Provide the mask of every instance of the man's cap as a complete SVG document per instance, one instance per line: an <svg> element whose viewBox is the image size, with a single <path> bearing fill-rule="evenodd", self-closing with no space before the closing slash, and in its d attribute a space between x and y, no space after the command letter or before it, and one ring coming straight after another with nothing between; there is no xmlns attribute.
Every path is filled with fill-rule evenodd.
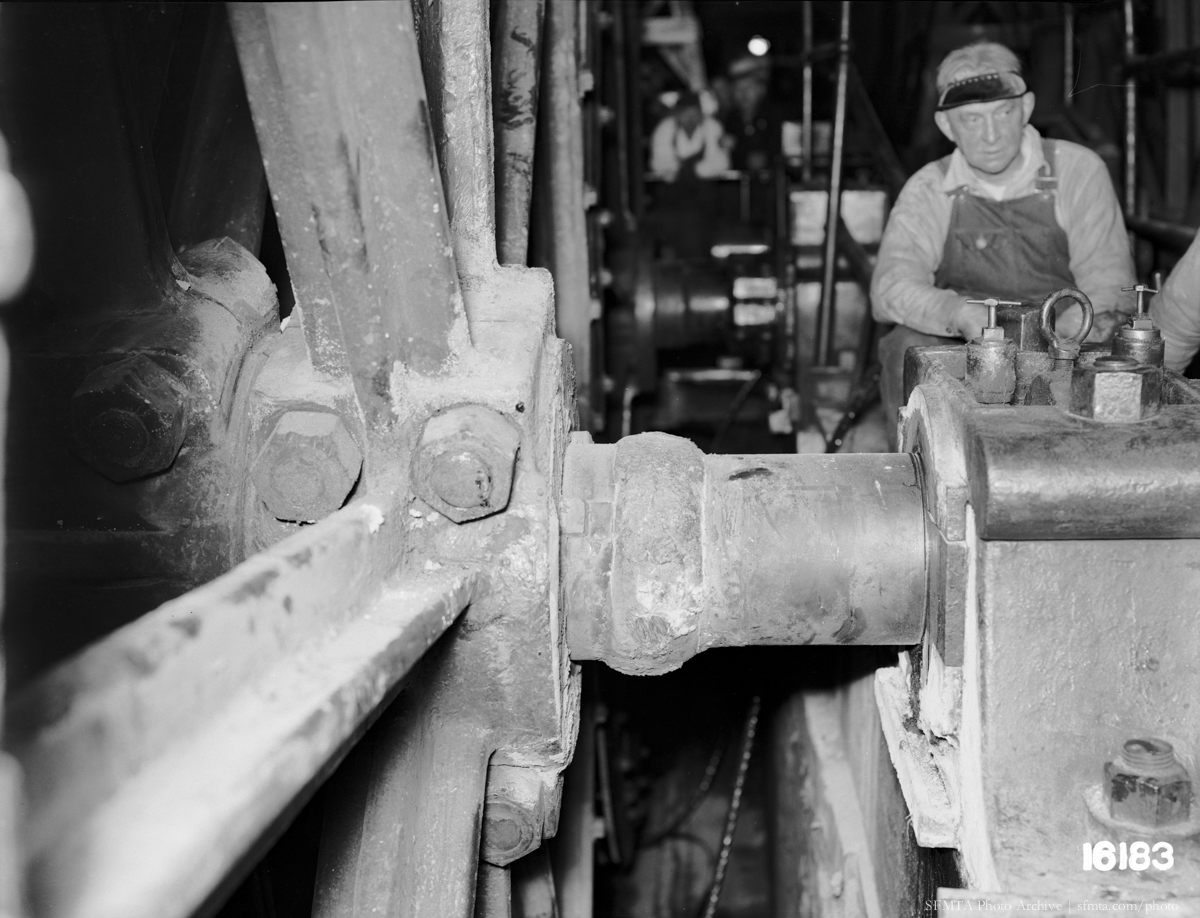
<svg viewBox="0 0 1200 918"><path fill-rule="evenodd" d="M756 56L747 54L737 58L730 63L727 68L727 75L732 80L737 80L749 76L766 76L771 66L769 58L762 56Z"/></svg>
<svg viewBox="0 0 1200 918"><path fill-rule="evenodd" d="M972 103L989 102L1022 97L1027 90L1023 77L1014 72L1006 71L982 74L969 77L950 83L941 94L937 108L938 111L944 111Z"/></svg>

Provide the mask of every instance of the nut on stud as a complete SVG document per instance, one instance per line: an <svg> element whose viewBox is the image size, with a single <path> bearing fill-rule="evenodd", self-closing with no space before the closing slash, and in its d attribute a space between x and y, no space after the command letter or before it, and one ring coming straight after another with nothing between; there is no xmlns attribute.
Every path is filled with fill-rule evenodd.
<svg viewBox="0 0 1200 918"><path fill-rule="evenodd" d="M358 478L362 465L362 453L342 418L331 412L311 410L288 410L281 415L254 461L251 476L259 495L272 515L283 521L309 522L321 519L342 506Z"/></svg>
<svg viewBox="0 0 1200 918"><path fill-rule="evenodd" d="M1185 822L1189 819L1193 793L1189 774L1178 761L1170 743L1158 738L1139 738L1126 741L1121 753L1105 765L1105 787L1112 819L1153 828Z"/></svg>
<svg viewBox="0 0 1200 918"><path fill-rule="evenodd" d="M1120 356L1098 357L1092 366L1078 366L1072 371L1070 413L1077 416L1110 423L1127 423L1139 421L1157 415L1161 406L1162 372L1160 368L1140 364L1132 358Z"/></svg>
<svg viewBox="0 0 1200 918"><path fill-rule="evenodd" d="M70 409L73 441L80 456L92 467L112 481L120 483L163 471L171 465L182 444L187 427L188 391L184 383L171 372L144 354L135 354L97 368L88 374L72 396Z"/></svg>
<svg viewBox="0 0 1200 918"><path fill-rule="evenodd" d="M506 507L510 497L515 463L520 441L520 432L516 425L492 409L479 405L460 405L433 416L427 421L412 463L413 492L453 522L462 523L497 513Z"/></svg>

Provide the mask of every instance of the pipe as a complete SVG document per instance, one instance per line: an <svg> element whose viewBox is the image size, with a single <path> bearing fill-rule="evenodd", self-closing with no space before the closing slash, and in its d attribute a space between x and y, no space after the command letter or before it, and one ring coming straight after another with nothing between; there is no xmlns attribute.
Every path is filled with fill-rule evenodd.
<svg viewBox="0 0 1200 918"><path fill-rule="evenodd" d="M689 441L657 432L625 438L616 445L592 445L585 435L575 434L565 456L561 530L569 649L573 660L598 659L624 673L648 675L672 671L703 649L721 646L832 644L912 645L921 639L925 610L925 520L919 479L912 455L903 454L707 456Z"/></svg>
<svg viewBox="0 0 1200 918"><path fill-rule="evenodd" d="M499 263L523 265L527 262L529 228L538 106L544 0L504 0L496 6L492 55L494 140L495 144L497 251Z"/></svg>
<svg viewBox="0 0 1200 918"><path fill-rule="evenodd" d="M813 23L812 0L803 0L803 62L802 117L802 179L806 184L812 181L813 103L813 68L812 64L813 38Z"/></svg>
<svg viewBox="0 0 1200 918"><path fill-rule="evenodd" d="M1136 80L1130 70L1125 81L1125 140L1124 201L1126 213L1133 215L1137 209L1137 194L1136 175L1137 171L1136 88ZM1125 0L1124 5L1125 37L1125 55L1127 65L1133 62L1136 56L1136 45L1135 41L1133 0Z"/></svg>
<svg viewBox="0 0 1200 918"><path fill-rule="evenodd" d="M1060 3L1063 14L1063 30L1064 34L1063 55L1063 102L1064 108L1069 108L1072 104L1075 72L1074 37L1074 11L1070 2Z"/></svg>
<svg viewBox="0 0 1200 918"><path fill-rule="evenodd" d="M831 361L835 331L835 281L837 254L837 237L836 228L839 220L849 59L849 42L850 8L849 0L843 0L838 55L835 111L823 264L821 300L817 317L815 360L816 366L828 366Z"/></svg>
<svg viewBox="0 0 1200 918"><path fill-rule="evenodd" d="M1183 250L1190 246L1196 235L1196 227L1153 218L1137 216L1127 212L1125 218L1127 229L1131 232L1157 242Z"/></svg>

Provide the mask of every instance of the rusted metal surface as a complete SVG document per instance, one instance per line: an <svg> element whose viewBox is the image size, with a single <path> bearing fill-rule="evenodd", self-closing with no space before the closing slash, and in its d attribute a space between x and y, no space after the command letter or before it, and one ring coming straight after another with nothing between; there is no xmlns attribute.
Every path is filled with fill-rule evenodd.
<svg viewBox="0 0 1200 918"><path fill-rule="evenodd" d="M484 819L480 843L480 859L495 866L506 867L539 847L543 838L552 836L556 833L561 797L561 784L554 774L547 775L535 769L508 765L497 765L489 769L484 806Z"/></svg>
<svg viewBox="0 0 1200 918"><path fill-rule="evenodd" d="M413 459L413 491L446 517L459 524L501 511L507 506L511 492L513 473L520 443L520 432L516 425L499 413L480 405L462 405L436 414L427 421Z"/></svg>
<svg viewBox="0 0 1200 918"><path fill-rule="evenodd" d="M39 915L188 915L204 901L281 814L295 809L415 663L480 590L483 581L474 572L443 570L384 585L399 519L386 519L375 505L360 503L293 537L199 590L162 607L80 654L21 691L11 702L7 743L25 771L32 901Z"/></svg>
<svg viewBox="0 0 1200 918"><path fill-rule="evenodd" d="M136 354L102 366L88 374L72 396L71 405L73 436L77 449L96 470L118 483L162 471L171 465L183 443L188 417L188 390L183 380L144 354Z"/></svg>
<svg viewBox="0 0 1200 918"><path fill-rule="evenodd" d="M575 659L599 659L622 671L637 674L666 673L708 647L760 644L913 644L920 640L925 610L925 523L920 483L912 459L899 454L827 456L706 456L689 441L661 434L643 434L606 447L574 441L568 452L564 484L564 549L569 645Z"/></svg>
<svg viewBox="0 0 1200 918"><path fill-rule="evenodd" d="M527 260L530 211L533 184L534 160L542 54L542 25L545 0L502 0L493 10L492 91L496 172L496 216L497 256L501 264L525 264Z"/></svg>
<svg viewBox="0 0 1200 918"><path fill-rule="evenodd" d="M310 522L323 518L341 507L357 481L362 467L362 452L340 416L329 412L291 410L280 416L273 426L266 442L255 458L251 471L259 495L275 518L287 521Z"/></svg>

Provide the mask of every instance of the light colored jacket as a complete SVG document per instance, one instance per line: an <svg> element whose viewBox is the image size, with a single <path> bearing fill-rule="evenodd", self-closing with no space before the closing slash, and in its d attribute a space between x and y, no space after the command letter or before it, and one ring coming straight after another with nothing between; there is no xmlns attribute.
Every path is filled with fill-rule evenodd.
<svg viewBox="0 0 1200 918"><path fill-rule="evenodd" d="M1151 317L1162 333L1164 340L1164 366L1182 373L1200 348L1200 235L1198 235L1171 272L1159 293L1152 298L1149 308Z"/></svg>
<svg viewBox="0 0 1200 918"><path fill-rule="evenodd" d="M724 130L719 121L709 115L704 118L693 134L686 134L673 115L663 119L653 132L651 140L651 171L673 180L678 172L682 161L703 152L695 167L696 175L701 178L711 177L730 169L729 155L722 142Z"/></svg>
<svg viewBox="0 0 1200 918"><path fill-rule="evenodd" d="M959 336L954 322L960 307L959 293L933 286L950 225L953 191L964 186L971 193L994 198L956 148L944 176L937 162L926 165L909 179L896 202L883 235L871 286L872 311L877 320L898 323L932 335ZM1092 151L1072 142L1055 141L1057 188L1054 217L1069 239L1070 268L1078 287L1091 299L1095 313L1133 311L1131 295L1120 290L1135 283L1132 255L1120 207L1104 162ZM1002 201L1035 194L1037 174L1045 162L1040 134L1028 125L1021 145L1025 161L1020 171L1001 187L991 186Z"/></svg>

